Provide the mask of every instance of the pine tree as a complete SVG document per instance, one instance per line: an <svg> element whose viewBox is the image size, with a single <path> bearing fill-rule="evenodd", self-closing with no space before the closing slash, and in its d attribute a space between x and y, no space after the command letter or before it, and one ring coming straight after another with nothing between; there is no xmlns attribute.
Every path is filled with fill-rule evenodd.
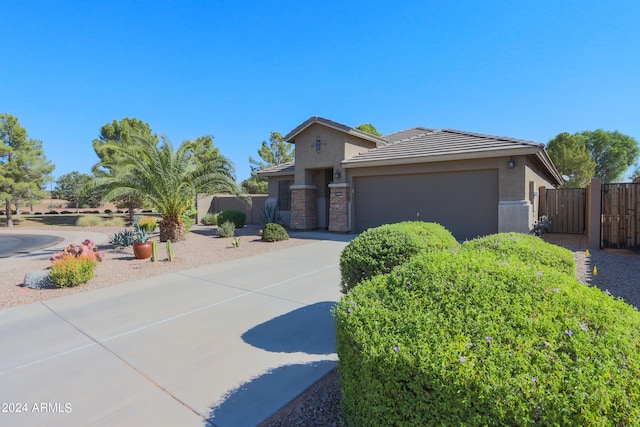
<svg viewBox="0 0 640 427"><path fill-rule="evenodd" d="M4 202L8 228L13 226L12 209L12 204L17 206L18 204L44 198L44 189L48 175L54 170L55 166L47 160L42 147L42 142L28 137L26 129L22 127L16 117L7 113L1 113L0 118L0 199Z"/></svg>

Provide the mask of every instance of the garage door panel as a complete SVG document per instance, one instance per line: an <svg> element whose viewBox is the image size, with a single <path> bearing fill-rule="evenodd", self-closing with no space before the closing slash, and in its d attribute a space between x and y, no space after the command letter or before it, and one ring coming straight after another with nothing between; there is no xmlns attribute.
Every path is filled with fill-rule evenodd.
<svg viewBox="0 0 640 427"><path fill-rule="evenodd" d="M497 232L498 188L498 175L496 170L467 172L359 177L354 180L354 207L356 230L360 231L383 224L409 220L417 220L440 223L448 229L459 239L467 239Z"/></svg>

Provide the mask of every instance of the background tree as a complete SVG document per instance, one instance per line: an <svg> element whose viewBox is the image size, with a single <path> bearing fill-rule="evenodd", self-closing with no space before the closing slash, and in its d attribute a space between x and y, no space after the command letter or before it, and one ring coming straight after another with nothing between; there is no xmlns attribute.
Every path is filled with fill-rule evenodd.
<svg viewBox="0 0 640 427"><path fill-rule="evenodd" d="M631 173L630 178L632 182L640 182L640 165L636 165L634 169L633 169Z"/></svg>
<svg viewBox="0 0 640 427"><path fill-rule="evenodd" d="M383 135L382 134L378 132L375 126L369 123L364 123L366 124L361 124L355 127L357 129L375 136L381 137Z"/></svg>
<svg viewBox="0 0 640 427"><path fill-rule="evenodd" d="M183 142L191 144L193 153L193 159L197 167L203 167L208 163L214 162L218 163L224 168L226 168L226 173L235 180L235 168L232 161L225 157L213 143L213 136L203 136L192 140ZM201 194L214 194L216 190L215 184L213 187L199 192L194 199L194 205L196 214L195 223L199 222L198 213L198 201Z"/></svg>
<svg viewBox="0 0 640 427"><path fill-rule="evenodd" d="M76 213L79 213L79 208L90 201L91 197L90 192L85 191L83 187L91 180L91 176L77 171L73 171L59 177L56 181L56 186L52 193L52 197L58 199L63 199L73 203L76 208Z"/></svg>
<svg viewBox="0 0 640 427"><path fill-rule="evenodd" d="M0 199L4 201L8 227L13 227L12 210L12 204L27 203L36 200L41 200L45 194L43 190L46 183L47 176L56 167L47 160L43 150L41 141L29 138L26 129L22 127L16 117L3 112L0 116Z"/></svg>
<svg viewBox="0 0 640 427"><path fill-rule="evenodd" d="M250 156L249 161L251 169L251 177L245 180L241 184L246 193L253 194L264 194L268 193L268 180L257 175L258 171L293 161L295 153L293 145L284 141L283 136L278 132L270 132L269 143L262 141L261 147L258 151L258 154L262 160L257 160Z"/></svg>
<svg viewBox="0 0 640 427"><path fill-rule="evenodd" d="M607 183L619 181L622 177L624 172L630 167L635 164L640 154L640 148L637 141L632 137L623 134L617 131L604 131L600 129L594 131L587 131L575 134L590 152L592 158L595 162L595 176L601 178L603 182Z"/></svg>
<svg viewBox="0 0 640 427"><path fill-rule="evenodd" d="M556 137L549 141L546 148L550 157L561 175L565 175L569 177L569 181L565 182L563 187L568 188L583 188L588 185L595 173L595 163L585 145L581 142L577 136L565 132L557 135Z"/></svg>
<svg viewBox="0 0 640 427"><path fill-rule="evenodd" d="M93 140L93 148L100 160L98 164L93 167L93 172L94 176L99 177L109 176L116 177L119 166L118 161L123 152L116 147L125 148L136 146L136 138L149 139L158 142L158 136L153 133L149 124L138 119L125 117L119 121L115 120L102 126L98 138ZM133 190L128 193L121 193L116 202L118 206L127 209L129 213L129 219L132 223L134 216L134 210L143 207L143 196L136 194Z"/></svg>
<svg viewBox="0 0 640 427"><path fill-rule="evenodd" d="M185 225L180 217L185 211L191 207L196 194L206 192L233 194L241 197L241 190L229 172L230 168L223 155L203 163L198 161L195 153L202 152L201 141L195 140L185 141L175 151L169 140L164 137L159 145L153 135L142 137L133 136L133 144L119 144L114 142L104 147L109 150L116 152L111 160L99 163L96 167L114 170L115 174L105 174L92 180L89 186L105 188L106 192L104 200L113 200L132 193L138 195L160 212L162 219L160 226L160 241L179 241L185 239Z"/></svg>

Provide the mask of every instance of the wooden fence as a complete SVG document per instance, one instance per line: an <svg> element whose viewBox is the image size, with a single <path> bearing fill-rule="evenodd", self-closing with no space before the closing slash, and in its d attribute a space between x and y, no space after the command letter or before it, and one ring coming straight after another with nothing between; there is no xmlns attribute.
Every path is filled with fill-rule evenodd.
<svg viewBox="0 0 640 427"><path fill-rule="evenodd" d="M581 234L585 232L586 222L586 193L585 189L546 189L546 214L551 223L551 227L549 231L552 233L558 233Z"/></svg>
<svg viewBox="0 0 640 427"><path fill-rule="evenodd" d="M604 248L615 248L640 250L640 183L623 183L621 184L602 184L602 190L601 213L601 246Z"/></svg>

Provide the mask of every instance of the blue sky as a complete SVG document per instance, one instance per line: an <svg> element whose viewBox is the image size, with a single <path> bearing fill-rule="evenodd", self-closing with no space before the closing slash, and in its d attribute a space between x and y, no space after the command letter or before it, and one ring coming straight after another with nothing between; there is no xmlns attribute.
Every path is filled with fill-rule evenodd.
<svg viewBox="0 0 640 427"><path fill-rule="evenodd" d="M599 129L617 130L640 140L640 2L634 1L396 1L162 1L61 1L4 0L0 16L0 111L16 115L31 137L42 140L46 155L56 166L55 177L76 170L87 174L98 159L90 145L104 123L131 116L149 123L154 132L166 135L174 144L203 135L213 135L215 145L235 163L239 182L250 175L248 156L256 156L261 142L274 130L285 134L315 114L352 126L371 122L384 134L416 126L455 129L546 142L558 133Z"/></svg>

